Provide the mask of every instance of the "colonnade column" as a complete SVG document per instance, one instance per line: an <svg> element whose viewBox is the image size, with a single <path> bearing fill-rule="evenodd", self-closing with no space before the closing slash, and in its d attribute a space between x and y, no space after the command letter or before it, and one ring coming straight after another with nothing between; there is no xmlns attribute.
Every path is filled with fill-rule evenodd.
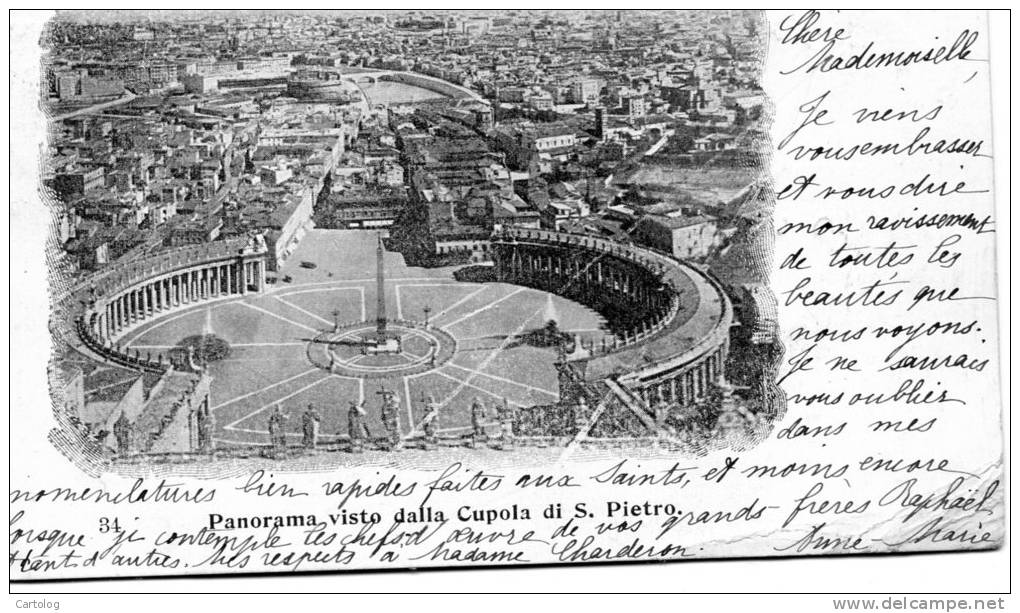
<svg viewBox="0 0 1020 613"><path fill-rule="evenodd" d="M259 292L265 291L266 267L266 263L264 259L259 259L256 264L256 268L258 276L256 285Z"/></svg>

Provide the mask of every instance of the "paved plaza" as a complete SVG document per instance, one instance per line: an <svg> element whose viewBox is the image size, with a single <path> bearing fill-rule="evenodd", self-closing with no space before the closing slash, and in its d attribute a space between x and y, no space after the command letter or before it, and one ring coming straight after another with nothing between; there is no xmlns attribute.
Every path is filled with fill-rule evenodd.
<svg viewBox="0 0 1020 613"><path fill-rule="evenodd" d="M554 318L561 329L591 339L601 339L603 319L591 309L545 292L501 283L461 283L453 278L454 268L425 269L407 266L399 253L385 252L385 304L392 331L406 342L401 355L363 356L346 342L374 323L376 299L376 232L352 230L313 230L304 238L266 293L234 297L205 303L147 323L125 335L124 346L154 355L169 352L190 335L212 334L229 342L230 356L209 366L212 382L211 401L219 444L268 445L267 419L278 402L288 414L287 431L295 440L301 436L301 415L311 403L321 417L321 439L346 437L348 403L364 401L371 435L383 435L380 413L382 389L397 392L402 410L399 425L404 436L419 432L425 398L430 396L441 405L437 430L444 434L470 431L470 406L475 397L485 404L495 425L497 405L504 401L519 406L553 403L558 399L554 349L524 343L522 337ZM316 264L314 268L301 267L302 261ZM334 360L333 370L323 360ZM437 357L428 360L433 347Z"/></svg>

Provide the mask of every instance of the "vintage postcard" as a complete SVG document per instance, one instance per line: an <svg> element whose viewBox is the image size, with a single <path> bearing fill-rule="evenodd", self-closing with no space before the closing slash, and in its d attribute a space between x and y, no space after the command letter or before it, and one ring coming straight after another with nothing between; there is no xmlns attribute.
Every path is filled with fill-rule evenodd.
<svg viewBox="0 0 1020 613"><path fill-rule="evenodd" d="M992 123L987 14L979 11L946 12L504 9L272 11L81 10L12 14L12 276L20 294L14 312L10 446L10 578L21 580L611 562L994 549L1005 541L1003 445L997 315Z"/></svg>

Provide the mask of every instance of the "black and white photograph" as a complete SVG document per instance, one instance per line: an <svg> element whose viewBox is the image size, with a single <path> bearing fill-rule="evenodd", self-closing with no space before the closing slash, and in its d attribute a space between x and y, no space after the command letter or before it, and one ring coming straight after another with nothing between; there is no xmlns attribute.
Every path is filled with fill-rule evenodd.
<svg viewBox="0 0 1020 613"><path fill-rule="evenodd" d="M57 15L44 32L52 173L43 179L61 228L55 239L52 385L61 426L53 437L64 453L97 470L152 470L151 463L198 463L208 472L232 458L266 458L282 464L335 466L378 463L382 452L406 452L401 460L427 465L499 450L505 463L635 445L668 456L695 456L714 446L747 446L767 434L778 413L776 304L766 279L773 196L762 154L766 100L760 84L763 24L755 12L632 13L620 11L582 15L393 14L367 15L225 15L212 27L203 13L171 14L165 21L94 23L80 14ZM662 56L648 59L647 46L657 37Z"/></svg>
<svg viewBox="0 0 1020 613"><path fill-rule="evenodd" d="M748 591L853 593L888 588L882 564L905 566L912 556L868 557L874 581L840 584L834 571L850 554L915 553L939 567L916 592L939 593L943 568L974 561L1007 574L1007 416L1002 413L1009 360L999 338L1008 331L1008 266L995 271L1008 185L1009 113L997 94L1009 76L993 12L670 9L381 8L77 9L11 11L11 236L10 577L12 590L55 595L17 608L60 608L56 591L118 589L97 579L177 577L192 590L302 591L277 575L360 577L360 590L391 592L406 569L460 568L435 576L449 591L476 590L453 576L480 577L482 591L744 591L720 580L731 563L781 573L776 556L828 577L797 587L754 571ZM599 585L583 579L631 569L716 576L700 585ZM940 608L905 596L903 602L819 600L816 608ZM510 566L552 584L492 584ZM986 608L998 589L968 589L967 609ZM579 585L555 584L559 568L569 568Z"/></svg>

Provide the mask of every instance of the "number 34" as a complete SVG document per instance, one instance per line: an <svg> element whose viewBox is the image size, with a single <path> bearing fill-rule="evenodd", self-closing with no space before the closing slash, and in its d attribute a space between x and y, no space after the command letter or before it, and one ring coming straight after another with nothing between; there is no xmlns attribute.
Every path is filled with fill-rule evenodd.
<svg viewBox="0 0 1020 613"><path fill-rule="evenodd" d="M121 532L122 530L119 524L118 518L101 517L99 520L99 532L104 534L111 532Z"/></svg>

